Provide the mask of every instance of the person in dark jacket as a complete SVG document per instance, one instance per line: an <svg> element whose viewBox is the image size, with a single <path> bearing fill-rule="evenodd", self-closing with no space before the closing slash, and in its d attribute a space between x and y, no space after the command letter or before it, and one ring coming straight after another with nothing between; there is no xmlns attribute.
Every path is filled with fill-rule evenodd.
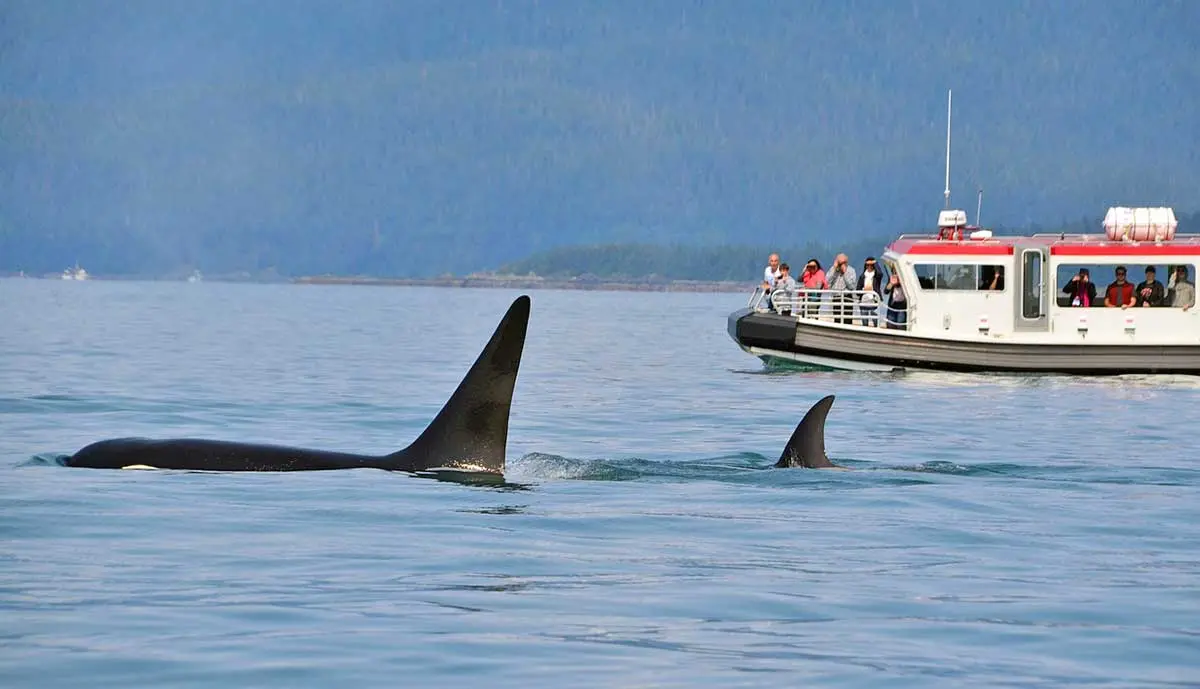
<svg viewBox="0 0 1200 689"><path fill-rule="evenodd" d="M1156 269L1152 266L1147 266L1145 270L1145 281L1137 285L1135 289L1136 297L1136 307L1160 307L1164 305L1166 300L1166 291L1163 285L1156 278Z"/></svg>
<svg viewBox="0 0 1200 689"><path fill-rule="evenodd" d="M885 319L887 328L898 329L907 329L907 301L903 286L900 283L898 275L894 273L890 276L888 284L884 288L884 292L888 295L887 308Z"/></svg>
<svg viewBox="0 0 1200 689"><path fill-rule="evenodd" d="M882 286L883 282L882 273L878 268L874 257L868 257L864 263L862 272L858 275L856 290L860 293L859 302L859 310L862 326L878 326L878 306L883 300Z"/></svg>
<svg viewBox="0 0 1200 689"><path fill-rule="evenodd" d="M1070 306L1087 307L1095 305L1097 296L1095 284L1090 281L1089 269L1081 268L1077 274L1063 287L1063 291L1071 298Z"/></svg>

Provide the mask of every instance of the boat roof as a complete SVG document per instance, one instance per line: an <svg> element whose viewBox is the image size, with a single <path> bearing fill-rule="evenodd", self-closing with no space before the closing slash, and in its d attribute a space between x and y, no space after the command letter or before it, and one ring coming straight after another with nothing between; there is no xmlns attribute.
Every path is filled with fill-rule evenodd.
<svg viewBox="0 0 1200 689"><path fill-rule="evenodd" d="M1032 248L1045 247L1055 256L1104 257L1175 256L1188 256L1200 258L1200 234L1176 234L1171 240L1149 241L1110 240L1105 234L1077 234L1054 233L1017 236L1004 236L975 239L944 239L934 235L918 235L902 234L886 248L898 255L961 256L1013 255L1018 246Z"/></svg>

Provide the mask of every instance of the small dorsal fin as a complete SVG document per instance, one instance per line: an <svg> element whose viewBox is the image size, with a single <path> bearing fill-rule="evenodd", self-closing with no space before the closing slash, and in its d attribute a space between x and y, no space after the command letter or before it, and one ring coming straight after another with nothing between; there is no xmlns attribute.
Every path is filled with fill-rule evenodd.
<svg viewBox="0 0 1200 689"><path fill-rule="evenodd" d="M834 466L825 454L825 421L834 401L835 395L828 395L813 405L795 429L775 466L779 468L797 467L808 468L829 468Z"/></svg>
<svg viewBox="0 0 1200 689"><path fill-rule="evenodd" d="M420 471L435 468L450 468L472 471L503 473L511 402L524 345L530 311L530 297L523 295L515 300L473 365L438 414L420 436L408 447L387 457L388 468L403 471Z"/></svg>

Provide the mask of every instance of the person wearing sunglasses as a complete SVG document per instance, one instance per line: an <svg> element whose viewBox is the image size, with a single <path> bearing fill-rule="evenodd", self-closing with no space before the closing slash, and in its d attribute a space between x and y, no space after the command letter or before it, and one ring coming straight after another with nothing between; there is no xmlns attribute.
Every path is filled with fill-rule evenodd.
<svg viewBox="0 0 1200 689"><path fill-rule="evenodd" d="M1127 308L1135 303L1135 286L1126 280L1126 270L1124 266L1118 266L1115 270L1115 281L1109 284L1106 290L1104 303L1106 307L1114 307Z"/></svg>

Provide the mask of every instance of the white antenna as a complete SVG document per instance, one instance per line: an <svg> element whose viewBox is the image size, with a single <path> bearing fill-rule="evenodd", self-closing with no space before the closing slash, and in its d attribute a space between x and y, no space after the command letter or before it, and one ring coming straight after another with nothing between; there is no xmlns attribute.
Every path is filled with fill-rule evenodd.
<svg viewBox="0 0 1200 689"><path fill-rule="evenodd" d="M976 225L981 228L983 227L980 219L981 215L981 210L983 191L982 186L978 190L977 212L976 217Z"/></svg>
<svg viewBox="0 0 1200 689"><path fill-rule="evenodd" d="M945 208L950 209L950 146L952 90L948 90L947 121L946 146L946 156L945 189L944 194L945 200Z"/></svg>

